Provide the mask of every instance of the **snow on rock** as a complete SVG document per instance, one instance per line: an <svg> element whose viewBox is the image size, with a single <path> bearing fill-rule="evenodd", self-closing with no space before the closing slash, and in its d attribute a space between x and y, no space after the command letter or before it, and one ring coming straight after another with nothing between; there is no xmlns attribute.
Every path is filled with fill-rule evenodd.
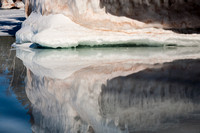
<svg viewBox="0 0 200 133"><path fill-rule="evenodd" d="M13 0L2 0L0 1L1 7L2 8L10 8L14 7L14 3Z"/></svg>
<svg viewBox="0 0 200 133"><path fill-rule="evenodd" d="M16 8L24 8L24 4L22 0L1 0L0 3L1 8L5 9Z"/></svg>
<svg viewBox="0 0 200 133"><path fill-rule="evenodd" d="M85 27L73 22L70 18L67 17L62 14L42 16L42 14L32 13L22 25L22 28L16 34L16 43L27 43L27 42L39 44L43 46L55 48L60 47L75 47L79 45L87 45L92 46L106 44L112 45L123 44L141 45L158 46L170 45L191 46L198 46L200 41L200 34L194 34L190 35L186 34L178 34L171 31L166 31L162 29L149 28L141 29L133 29L118 31L96 30Z"/></svg>
<svg viewBox="0 0 200 133"><path fill-rule="evenodd" d="M16 35L16 43L25 43L27 42L40 44L40 45L54 48L59 47L75 47L79 45L90 45L90 46L106 44L128 44L145 45L143 44L160 46L167 45L181 45L188 46L200 44L200 34L180 34L176 32L183 32L187 31L187 28L195 30L199 27L200 17L198 8L200 6L198 1L185 1L181 0L172 2L169 1L164 3L163 2L149 1L144 2L142 1L130 1L127 3L120 0L113 1L89 0L61 0L57 1L43 0L45 1L37 0L27 0L25 11L28 17L26 21L24 22L21 30ZM148 20L144 20L145 16L153 16ZM165 30L162 28L168 28L173 30ZM183 7L186 11L181 11ZM141 5L142 6L141 10L139 10ZM131 13L134 16L130 16Z"/></svg>
<svg viewBox="0 0 200 133"><path fill-rule="evenodd" d="M20 8L24 8L25 5L24 4L22 1L23 0L17 0L15 3L15 7Z"/></svg>

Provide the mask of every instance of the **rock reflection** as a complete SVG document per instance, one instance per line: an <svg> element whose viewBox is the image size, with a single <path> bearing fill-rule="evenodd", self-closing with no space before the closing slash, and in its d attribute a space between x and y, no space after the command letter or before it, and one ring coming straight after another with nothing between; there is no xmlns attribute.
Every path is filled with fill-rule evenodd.
<svg viewBox="0 0 200 133"><path fill-rule="evenodd" d="M200 81L199 74L200 61L198 58L198 48L186 48L170 49L160 52L161 49L155 50L156 48L151 50L137 49L138 53L134 53L134 49L125 49L127 48L117 49L113 48L107 51L103 49L52 50L17 49L17 56L22 59L27 69L26 92L28 97L32 104L33 109L34 123L31 129L35 132L95 132L99 133L136 132L191 132L197 133L200 129L200 103ZM185 52L190 50L194 52ZM127 55L123 57L119 55ZM147 55L154 55L150 57Z"/></svg>
<svg viewBox="0 0 200 133"><path fill-rule="evenodd" d="M156 130L172 126L179 126L177 125L181 119L185 119L189 117L196 117L196 114L188 114L189 112L200 111L200 77L200 70L197 68L200 67L200 60L179 60L168 63L164 63L163 65L155 65L155 68L148 69L123 77L117 77L108 81L107 81L106 85L102 85L102 90L101 95L99 98L99 103L101 111L102 117L114 119L119 122L118 123L121 128L125 128L126 125L130 131L138 130Z"/></svg>

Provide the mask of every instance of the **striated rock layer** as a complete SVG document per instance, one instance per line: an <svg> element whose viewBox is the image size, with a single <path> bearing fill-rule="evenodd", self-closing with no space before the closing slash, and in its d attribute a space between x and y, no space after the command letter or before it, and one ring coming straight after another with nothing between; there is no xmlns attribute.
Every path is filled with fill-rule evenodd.
<svg viewBox="0 0 200 133"><path fill-rule="evenodd" d="M116 22L111 19L104 16L105 12L111 14L115 16L123 16L146 23L144 24L153 24L152 27L177 28L200 28L200 2L197 0L137 0L79 0L61 0L55 1L47 0L43 1L39 0L27 0L26 7L26 11L27 17L33 11L41 12L43 14L49 14L62 13L69 17L75 21L84 25L91 27L105 27L109 28L114 27L113 23ZM117 28L122 27L128 27L143 28L147 25L140 25L132 20L131 21L127 19L117 24ZM90 23L94 21L97 23ZM104 24L106 20L106 25Z"/></svg>
<svg viewBox="0 0 200 133"><path fill-rule="evenodd" d="M199 21L200 23L200 12L199 8L200 6L200 2L197 0L113 0L115 1L109 0L101 0L101 7L105 7L106 11L106 12L119 16L124 16L144 22L148 24L155 23L160 24L160 27L169 28L199 28L200 26Z"/></svg>
<svg viewBox="0 0 200 133"><path fill-rule="evenodd" d="M200 25L200 10L199 12L200 4L198 0L165 0L161 1L157 0L94 0L60 0L56 1L46 0L26 0L26 13L29 18L24 23L21 30L16 34L17 38L17 43L22 43L26 42L37 43L44 46L53 47L75 47L78 45L91 45L112 44L132 43L137 44L159 44L163 45L165 44L190 45L194 44L199 46L199 35L195 34L187 35L178 34L174 32L183 33L198 33ZM162 29L164 29L171 29L168 31Z"/></svg>

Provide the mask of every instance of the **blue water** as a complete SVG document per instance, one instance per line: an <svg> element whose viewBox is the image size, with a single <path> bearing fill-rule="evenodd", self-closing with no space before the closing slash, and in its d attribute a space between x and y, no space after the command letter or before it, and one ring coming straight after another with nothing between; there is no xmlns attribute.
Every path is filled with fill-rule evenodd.
<svg viewBox="0 0 200 133"><path fill-rule="evenodd" d="M2 38L1 36L0 41L0 46L1 50L0 59L1 63L0 68L0 133L27 133L32 132L31 127L30 118L30 114L28 114L29 108L26 107L29 105L22 103L27 99L22 97L25 97L20 95L24 95L25 92L24 87L24 82L23 80L20 81L18 76L19 76L16 72L15 68L16 64L15 63L21 64L22 66L22 62L16 61L17 60L15 56L15 51L11 51L11 46L10 46L14 40L14 38L10 37L6 37ZM23 79L24 76L22 76L22 80Z"/></svg>
<svg viewBox="0 0 200 133"><path fill-rule="evenodd" d="M10 84L10 80L8 78L6 74L2 74L1 76L0 74L0 132L22 132L20 133L25 132L23 133L31 132L30 128L31 126L32 125L27 122L30 120L30 116L27 114L28 110L23 106L21 104L16 97L16 96L11 90L8 95L7 92Z"/></svg>

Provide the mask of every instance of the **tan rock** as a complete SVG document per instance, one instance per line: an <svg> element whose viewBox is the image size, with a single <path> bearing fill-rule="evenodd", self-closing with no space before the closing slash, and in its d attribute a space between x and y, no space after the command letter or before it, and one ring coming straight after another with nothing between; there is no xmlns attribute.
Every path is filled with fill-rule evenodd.
<svg viewBox="0 0 200 133"><path fill-rule="evenodd" d="M22 0L1 0L0 3L1 8L7 9L14 8L23 8L24 6L24 4Z"/></svg>
<svg viewBox="0 0 200 133"><path fill-rule="evenodd" d="M146 27L165 28L169 28L182 29L182 30L190 28L200 28L200 2L197 0L166 0L162 1L158 0L92 0L94 1L86 0L85 1L79 0L68 0L50 1L46 0L42 3L38 0L26 0L26 11L27 17L34 10L42 13L43 14L60 13L64 14L69 17L75 22L90 28L96 29L113 30L118 30L132 28L142 28ZM126 19L123 18L126 17Z"/></svg>

